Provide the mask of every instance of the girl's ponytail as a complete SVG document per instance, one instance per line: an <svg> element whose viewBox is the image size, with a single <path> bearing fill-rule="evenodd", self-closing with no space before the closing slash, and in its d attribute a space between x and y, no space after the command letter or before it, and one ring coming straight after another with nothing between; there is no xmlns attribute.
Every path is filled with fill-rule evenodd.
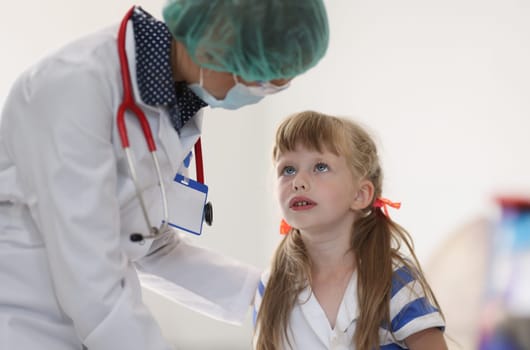
<svg viewBox="0 0 530 350"><path fill-rule="evenodd" d="M378 348L379 340L379 330L382 320L389 322L390 316L389 306L390 302L390 292L393 269L392 262L392 253L391 240L392 234L389 224L389 220L379 208L372 208L367 215L357 220L354 225L352 239L352 247L356 258L358 279L357 281L359 308L360 312L358 316L354 341L357 349L369 349Z"/></svg>

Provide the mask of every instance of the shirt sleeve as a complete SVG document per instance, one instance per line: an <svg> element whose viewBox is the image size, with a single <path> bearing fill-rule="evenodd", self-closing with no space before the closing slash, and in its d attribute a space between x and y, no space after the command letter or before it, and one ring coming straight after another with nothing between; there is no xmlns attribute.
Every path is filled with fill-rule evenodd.
<svg viewBox="0 0 530 350"><path fill-rule="evenodd" d="M114 117L112 98L116 94L99 68L87 66L84 60L70 62L54 59L25 75L16 85L9 108L10 151L33 219L43 238L54 290L60 308L72 321L80 341L90 349L106 350L125 349L146 349L169 350L155 321L142 303L131 266L120 246L120 211L117 196L117 180L116 161L111 139L112 125Z"/></svg>
<svg viewBox="0 0 530 350"><path fill-rule="evenodd" d="M420 284L406 267L401 267L394 272L392 283L392 287L390 307L391 329L395 336L402 346L405 346L404 341L407 337L413 334L426 329L435 327L444 330L445 323L440 313L430 302L426 296Z"/></svg>
<svg viewBox="0 0 530 350"><path fill-rule="evenodd" d="M188 308L222 321L241 325L249 311L259 279L260 271L256 268L206 248L191 244L183 235L171 229L153 243L150 254L136 262L143 286L157 293L165 296Z"/></svg>
<svg viewBox="0 0 530 350"><path fill-rule="evenodd" d="M264 295L266 286L270 275L270 270L267 269L267 270L262 273L258 285L257 289L255 291L253 310L253 323L254 327L256 326L256 322L258 313L260 309L261 303L262 300Z"/></svg>

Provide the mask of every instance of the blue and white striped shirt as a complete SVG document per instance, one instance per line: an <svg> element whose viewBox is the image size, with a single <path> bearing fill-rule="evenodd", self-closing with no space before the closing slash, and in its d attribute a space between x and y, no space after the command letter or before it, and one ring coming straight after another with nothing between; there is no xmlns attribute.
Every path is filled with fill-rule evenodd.
<svg viewBox="0 0 530 350"><path fill-rule="evenodd" d="M357 274L353 273L338 311L335 327L332 329L323 310L308 286L299 296L299 302L293 309L290 317L288 334L292 347L284 343L283 349L302 349L306 350L335 349L347 350L355 348L352 342L358 313L357 292ZM410 271L403 266L394 271L392 282L390 309L391 325L382 325L379 331L381 350L407 349L404 341L408 336L426 329L436 327L443 330L445 325L441 315L425 296L420 284L416 281ZM257 315L270 273L266 271L262 276L255 298L254 321Z"/></svg>

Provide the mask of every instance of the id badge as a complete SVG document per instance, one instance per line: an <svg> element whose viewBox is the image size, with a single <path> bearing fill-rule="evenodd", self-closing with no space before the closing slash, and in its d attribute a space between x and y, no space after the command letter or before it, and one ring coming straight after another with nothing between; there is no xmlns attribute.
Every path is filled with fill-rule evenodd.
<svg viewBox="0 0 530 350"><path fill-rule="evenodd" d="M206 185L185 177L181 174L177 174L170 186L172 186L171 191L175 196L175 201L168 207L168 224L178 229L197 235L201 235L205 214L205 206L207 202L208 186Z"/></svg>

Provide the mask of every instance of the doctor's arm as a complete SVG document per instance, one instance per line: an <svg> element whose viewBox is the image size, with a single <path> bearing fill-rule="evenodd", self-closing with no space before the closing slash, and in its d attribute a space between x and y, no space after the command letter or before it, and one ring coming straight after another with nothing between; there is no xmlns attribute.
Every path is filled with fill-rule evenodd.
<svg viewBox="0 0 530 350"><path fill-rule="evenodd" d="M238 324L242 323L250 309L260 277L260 271L256 268L211 250L191 244L184 235L170 231L153 243L150 254L137 262L138 269L142 272L141 276L142 284L145 288L150 288L188 308L222 321Z"/></svg>
<svg viewBox="0 0 530 350"><path fill-rule="evenodd" d="M18 114L12 137L24 138L24 142L12 142L12 156L15 160L21 181L25 191L31 199L29 204L32 217L43 237L54 289L61 309L72 322L80 340L88 349L109 350L123 349L134 350L169 350L155 321L142 303L138 281L129 261L120 247L120 216L117 196L117 180L116 161L111 142L112 125L114 117L112 97L119 98L102 71L86 68L86 72L76 65L56 64L52 62L50 66L25 76L19 89L20 101L13 112Z"/></svg>

